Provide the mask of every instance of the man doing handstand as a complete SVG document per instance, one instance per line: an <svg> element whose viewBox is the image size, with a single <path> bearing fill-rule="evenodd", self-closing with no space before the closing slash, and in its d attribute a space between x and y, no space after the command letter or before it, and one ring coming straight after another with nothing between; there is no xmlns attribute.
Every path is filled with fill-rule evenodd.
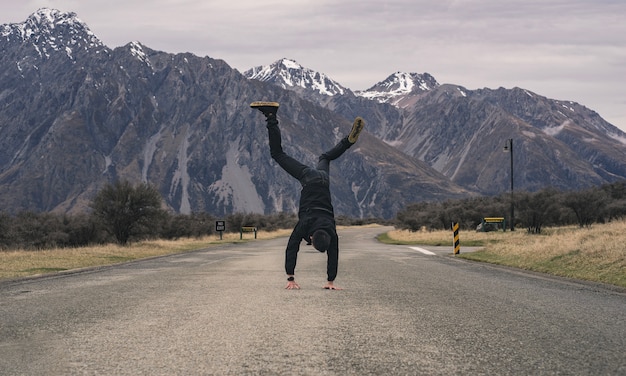
<svg viewBox="0 0 626 376"><path fill-rule="evenodd" d="M342 139L331 149L319 156L316 168L309 167L289 156L282 150L281 135L276 115L279 106L278 102L253 102L250 106L259 110L265 115L267 124L271 157L288 173L299 181L302 186L297 223L290 236L286 248L285 267L288 283L285 289L300 289L299 285L295 280L295 268L301 241L304 240L313 245L318 251L327 253L327 283L323 287L327 289L337 290L341 288L334 285L338 266L338 240L330 191L329 170L330 161L337 159L357 141L358 137L364 126L363 118L357 117L354 122L350 134Z"/></svg>

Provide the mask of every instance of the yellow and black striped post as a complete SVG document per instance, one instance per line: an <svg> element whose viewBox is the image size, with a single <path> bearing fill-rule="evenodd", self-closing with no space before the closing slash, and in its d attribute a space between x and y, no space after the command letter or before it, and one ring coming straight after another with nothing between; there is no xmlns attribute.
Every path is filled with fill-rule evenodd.
<svg viewBox="0 0 626 376"><path fill-rule="evenodd" d="M459 225L460 224L452 222L453 234L453 239L454 255L459 254L460 252L460 246L459 229Z"/></svg>

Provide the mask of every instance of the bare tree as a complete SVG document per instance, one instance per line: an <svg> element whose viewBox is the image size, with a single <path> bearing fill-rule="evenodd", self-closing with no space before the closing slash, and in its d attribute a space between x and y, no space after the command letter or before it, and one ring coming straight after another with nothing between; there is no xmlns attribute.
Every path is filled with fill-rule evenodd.
<svg viewBox="0 0 626 376"><path fill-rule="evenodd" d="M564 200L564 205L572 210L575 214L580 227L590 227L593 223L601 220L608 202L608 197L606 193L597 189L588 189L590 190L572 192L566 193Z"/></svg>
<svg viewBox="0 0 626 376"><path fill-rule="evenodd" d="M91 204L95 216L100 219L105 227L116 239L121 244L126 244L132 236L147 235L153 233L158 233L158 227L165 213L161 208L162 199L158 191L148 184L142 183L134 187L127 181L107 185L99 192Z"/></svg>

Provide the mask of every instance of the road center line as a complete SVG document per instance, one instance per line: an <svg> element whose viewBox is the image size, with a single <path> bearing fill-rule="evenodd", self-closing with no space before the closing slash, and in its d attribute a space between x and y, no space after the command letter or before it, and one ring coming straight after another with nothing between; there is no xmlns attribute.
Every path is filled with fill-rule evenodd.
<svg viewBox="0 0 626 376"><path fill-rule="evenodd" d="M436 255L436 254L432 252L422 248L418 247L408 247L410 248L417 251L427 255Z"/></svg>

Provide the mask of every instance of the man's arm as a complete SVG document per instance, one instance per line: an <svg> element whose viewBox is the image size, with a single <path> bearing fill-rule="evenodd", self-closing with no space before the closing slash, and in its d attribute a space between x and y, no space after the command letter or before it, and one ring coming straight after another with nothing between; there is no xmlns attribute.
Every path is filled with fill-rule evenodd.
<svg viewBox="0 0 626 376"><path fill-rule="evenodd" d="M327 253L328 258L327 265L327 269L328 279L327 283L323 287L324 289L335 290L343 290L334 284L334 280L336 276L338 267L338 240L336 236L331 244Z"/></svg>
<svg viewBox="0 0 626 376"><path fill-rule="evenodd" d="M291 234L288 241L285 253L285 270L288 277L293 277L295 273L295 269L297 260L297 256L302 238L301 234L299 232L299 223L294 229ZM295 280L288 282L293 282L296 286Z"/></svg>
<svg viewBox="0 0 626 376"><path fill-rule="evenodd" d="M338 268L338 237L335 233L332 238L331 243L327 252L327 278L328 284L323 288L327 288L327 286L334 286L333 283L336 277Z"/></svg>

